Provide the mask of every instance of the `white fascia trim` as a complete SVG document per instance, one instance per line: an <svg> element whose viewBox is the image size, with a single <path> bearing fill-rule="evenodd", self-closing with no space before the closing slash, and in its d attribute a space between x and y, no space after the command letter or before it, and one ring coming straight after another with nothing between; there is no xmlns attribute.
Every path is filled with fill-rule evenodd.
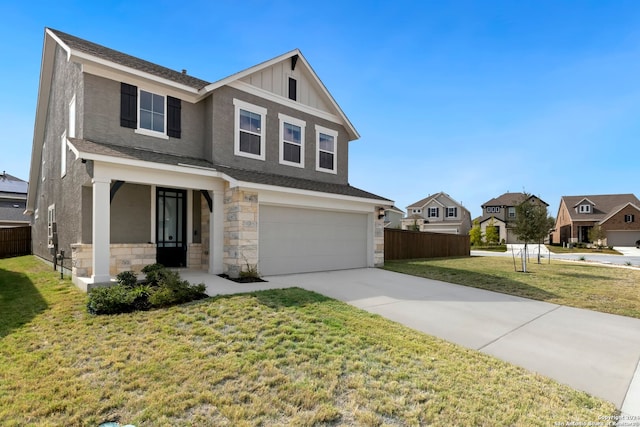
<svg viewBox="0 0 640 427"><path fill-rule="evenodd" d="M309 190L305 190L287 187L254 183L229 179L230 188L238 187L243 188L260 191L259 190L285 193L306 196L320 197L338 200L361 202L373 204L380 206L391 206L395 203L390 200L373 199L322 192ZM224 179L229 178L226 175Z"/></svg>
<svg viewBox="0 0 640 427"><path fill-rule="evenodd" d="M161 163L143 161L141 160L127 159L105 155L84 152L80 151L68 140L68 146L75 155L76 159L81 158L81 159L126 166L139 167L149 169L154 169L192 174L193 175L209 176L211 177L222 178L222 174L216 170L183 164L173 165Z"/></svg>
<svg viewBox="0 0 640 427"><path fill-rule="evenodd" d="M322 119L327 120L340 125L345 125L344 121L339 117L333 114L296 102L268 91L241 81L234 81L227 84L228 86L242 91L268 100L276 103L281 104L298 111L313 115ZM358 134L355 139L360 136ZM345 128L349 129L347 125Z"/></svg>

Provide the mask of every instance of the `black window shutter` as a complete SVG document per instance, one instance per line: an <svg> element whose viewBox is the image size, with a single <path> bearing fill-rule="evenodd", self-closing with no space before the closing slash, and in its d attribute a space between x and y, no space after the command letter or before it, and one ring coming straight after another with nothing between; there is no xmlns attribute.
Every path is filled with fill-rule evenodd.
<svg viewBox="0 0 640 427"><path fill-rule="evenodd" d="M297 99L297 80L293 78L289 77L288 84L288 95L289 99L296 101Z"/></svg>
<svg viewBox="0 0 640 427"><path fill-rule="evenodd" d="M173 97L167 96L167 109L168 113L167 122L167 132L168 136L176 138L181 138L181 100Z"/></svg>
<svg viewBox="0 0 640 427"><path fill-rule="evenodd" d="M124 127L136 129L137 127L137 87L125 83L121 83L121 126Z"/></svg>

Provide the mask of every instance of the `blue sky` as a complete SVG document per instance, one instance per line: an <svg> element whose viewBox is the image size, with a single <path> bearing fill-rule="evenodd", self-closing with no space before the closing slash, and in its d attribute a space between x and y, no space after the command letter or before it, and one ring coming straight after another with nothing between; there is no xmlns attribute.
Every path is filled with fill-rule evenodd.
<svg viewBox="0 0 640 427"><path fill-rule="evenodd" d="M213 82L298 47L362 136L350 145L350 184L394 200L400 208L442 190L464 204L474 217L481 214L481 204L505 192L528 191L550 203L549 213L555 217L561 195L640 193L640 1L312 1L107 1L58 1L34 2L0 0L1 114L5 124L0 141L2 148L0 169L24 179L28 178L44 29L45 25L77 36Z"/></svg>

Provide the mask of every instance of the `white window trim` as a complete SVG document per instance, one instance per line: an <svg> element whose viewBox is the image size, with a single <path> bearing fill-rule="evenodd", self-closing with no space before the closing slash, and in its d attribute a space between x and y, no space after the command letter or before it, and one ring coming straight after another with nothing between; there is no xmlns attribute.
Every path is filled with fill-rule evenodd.
<svg viewBox="0 0 640 427"><path fill-rule="evenodd" d="M265 161L266 122L267 108L257 106L234 98L233 103L235 107L234 122L234 155ZM240 109L248 111L261 116L260 143L260 155L256 155L251 153L247 153L240 150Z"/></svg>
<svg viewBox="0 0 640 427"><path fill-rule="evenodd" d="M42 148L41 159L42 157L41 168L41 179L44 183L45 179L45 175L46 157L46 143L43 143Z"/></svg>
<svg viewBox="0 0 640 427"><path fill-rule="evenodd" d="M279 152L280 150L279 159L280 164L302 168L304 168L305 160L305 134L306 122L280 113L278 115L280 123L279 126L279 139L280 143ZM286 123L297 126L301 128L301 149L300 156L301 160L300 163L291 162L284 159L284 149L285 143L290 143L284 141L284 124Z"/></svg>
<svg viewBox="0 0 640 427"><path fill-rule="evenodd" d="M591 206L589 205L580 205L579 208L579 213L591 213Z"/></svg>
<svg viewBox="0 0 640 427"><path fill-rule="evenodd" d="M507 210L507 214L509 218L515 218L516 216L516 211L515 207L508 207Z"/></svg>
<svg viewBox="0 0 640 427"><path fill-rule="evenodd" d="M500 208L499 207L491 206L489 207L487 207L486 210L487 213L498 213L500 212Z"/></svg>
<svg viewBox="0 0 640 427"><path fill-rule="evenodd" d="M76 138L76 98L75 94L74 94L69 104L69 116L68 125L69 123L68 136L70 138Z"/></svg>
<svg viewBox="0 0 640 427"><path fill-rule="evenodd" d="M60 174L61 178L65 176L67 171L67 131L65 130L62 135L60 141L61 151Z"/></svg>
<svg viewBox="0 0 640 427"><path fill-rule="evenodd" d="M438 207L429 207L427 211L427 216L430 218L439 218L439 212ZM432 209L434 214L433 216L432 214Z"/></svg>
<svg viewBox="0 0 640 427"><path fill-rule="evenodd" d="M315 125L316 137L316 171L328 173L337 174L338 157L337 153L338 149L338 132L332 129L326 128L319 125ZM320 168L320 133L332 136L334 139L333 166L333 169Z"/></svg>
<svg viewBox="0 0 640 427"><path fill-rule="evenodd" d="M167 119L168 113L167 96L166 94L153 91L138 87L137 102L137 126L134 131L135 133L158 138L163 139L169 139L169 136L167 134ZM141 93L142 91L156 95L164 97L164 118L163 116L164 123L163 128L165 132L159 132L148 129L142 128L140 126L140 111Z"/></svg>
<svg viewBox="0 0 640 427"><path fill-rule="evenodd" d="M48 207L47 220L48 245L48 248L52 248L54 247L53 240L53 225L56 221L55 214L56 214L55 209L55 204L53 204Z"/></svg>
<svg viewBox="0 0 640 427"><path fill-rule="evenodd" d="M458 207L454 206L453 207L449 207L445 208L447 209L446 213L446 217L451 218L457 218L457 208ZM449 213L451 209L452 210L456 213L455 215L450 215Z"/></svg>

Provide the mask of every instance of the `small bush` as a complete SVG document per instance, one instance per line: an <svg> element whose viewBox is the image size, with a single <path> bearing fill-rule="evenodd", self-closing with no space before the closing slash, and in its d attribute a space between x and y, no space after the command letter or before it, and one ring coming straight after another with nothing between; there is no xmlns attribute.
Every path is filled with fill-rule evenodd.
<svg viewBox="0 0 640 427"><path fill-rule="evenodd" d="M116 277L119 284L130 288L134 287L137 283L138 282L136 274L130 271L126 271L118 274Z"/></svg>
<svg viewBox="0 0 640 427"><path fill-rule="evenodd" d="M159 264L154 264L144 272L149 280L145 283L138 283L135 274L128 272L118 274L118 285L102 288L93 289L89 294L87 309L90 314L111 314L124 313L139 310L148 310L152 308L164 307L199 299L206 297L204 284L192 285L186 280L181 280L179 273L167 269Z"/></svg>

